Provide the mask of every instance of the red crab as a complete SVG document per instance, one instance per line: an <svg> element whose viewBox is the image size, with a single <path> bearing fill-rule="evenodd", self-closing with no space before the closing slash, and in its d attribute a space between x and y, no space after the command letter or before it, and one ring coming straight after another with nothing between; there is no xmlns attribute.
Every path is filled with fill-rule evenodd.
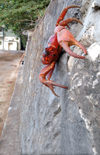
<svg viewBox="0 0 100 155"><path fill-rule="evenodd" d="M59 96L55 93L54 89L54 85L55 86L67 89L68 87L57 83L51 80L50 79L54 70L56 62L57 61L59 57L61 52L62 52L62 48L71 56L75 57L76 58L83 59L86 57L78 55L77 54L72 52L70 48L70 46L75 45L81 48L86 55L87 53L87 52L85 48L81 43L76 40L69 30L68 30L64 27L67 26L69 28L68 24L73 21L80 22L78 23L82 24L82 22L76 18L69 18L65 20L63 20L66 13L67 13L68 9L73 8L78 8L80 7L76 5L72 5L65 8L61 13L56 23L56 27L54 31L54 35L51 36L48 41L48 47L46 47L44 52L43 53L42 58L42 62L45 66L46 65L41 71L39 75L40 82L41 82L46 86L50 88L54 95ZM47 80L46 78L47 75Z"/></svg>

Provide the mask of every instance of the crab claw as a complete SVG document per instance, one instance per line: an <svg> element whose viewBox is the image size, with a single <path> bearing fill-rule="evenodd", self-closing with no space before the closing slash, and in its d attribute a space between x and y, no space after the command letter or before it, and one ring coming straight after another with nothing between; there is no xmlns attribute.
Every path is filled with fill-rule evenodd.
<svg viewBox="0 0 100 155"><path fill-rule="evenodd" d="M73 45L75 45L82 49L82 50L86 56L87 52L84 46L79 42L75 39L71 32L64 28L65 29L59 30L63 27L61 26L59 26L57 32L58 30L57 35L58 41L61 47L67 52L68 52L68 54L76 58L83 59L86 57L78 55L75 53L73 53L69 47Z"/></svg>
<svg viewBox="0 0 100 155"><path fill-rule="evenodd" d="M85 59L85 56L81 56L76 54L77 53L72 52L70 48L69 47L67 42L61 42L60 44L63 48L69 55L74 57L77 58L81 59Z"/></svg>

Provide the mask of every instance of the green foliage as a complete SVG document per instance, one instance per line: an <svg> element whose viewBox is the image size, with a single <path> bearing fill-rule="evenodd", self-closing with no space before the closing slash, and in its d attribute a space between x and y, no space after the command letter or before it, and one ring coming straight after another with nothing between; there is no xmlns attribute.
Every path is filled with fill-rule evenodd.
<svg viewBox="0 0 100 155"><path fill-rule="evenodd" d="M22 36L22 32L25 30L30 30L28 29L34 28L35 24L36 26L36 21L40 19L41 17L42 16L43 16L45 9L48 5L50 1L51 0L0 0L0 26L5 25L5 29L12 29L14 33L18 35L18 36Z"/></svg>

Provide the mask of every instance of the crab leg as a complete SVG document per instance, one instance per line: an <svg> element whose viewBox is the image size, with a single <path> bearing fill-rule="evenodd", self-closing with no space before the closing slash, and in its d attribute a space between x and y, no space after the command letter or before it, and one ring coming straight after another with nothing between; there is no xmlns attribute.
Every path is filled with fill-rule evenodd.
<svg viewBox="0 0 100 155"><path fill-rule="evenodd" d="M51 77L54 70L54 66L53 69L47 74L47 78L49 81Z"/></svg>
<svg viewBox="0 0 100 155"><path fill-rule="evenodd" d="M55 62L52 62L51 64L42 69L39 75L39 78L42 83L51 89L51 90L55 96L59 96L54 92L54 86L55 86L67 89L69 87L67 87L63 85L58 84L53 81L50 80L51 77L55 66ZM46 77L48 74L48 79L46 79Z"/></svg>
<svg viewBox="0 0 100 155"><path fill-rule="evenodd" d="M79 23L83 25L81 21L76 18L69 18L59 23L60 26L68 26L68 22L69 23L73 21L79 22Z"/></svg>
<svg viewBox="0 0 100 155"><path fill-rule="evenodd" d="M61 13L58 19L57 18L56 26L58 26L61 20L62 21L63 20L66 13L67 13L68 9L73 8L80 8L80 6L76 5L71 5L73 6L69 6L64 9Z"/></svg>

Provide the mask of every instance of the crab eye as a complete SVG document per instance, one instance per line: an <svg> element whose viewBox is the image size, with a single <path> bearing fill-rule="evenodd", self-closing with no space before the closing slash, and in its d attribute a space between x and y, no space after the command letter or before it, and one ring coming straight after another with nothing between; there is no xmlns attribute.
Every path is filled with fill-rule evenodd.
<svg viewBox="0 0 100 155"><path fill-rule="evenodd" d="M52 52L54 50L52 46L50 46L44 49L48 52Z"/></svg>
<svg viewBox="0 0 100 155"><path fill-rule="evenodd" d="M48 56L49 54L49 50L48 52L46 48L43 52L43 56Z"/></svg>

